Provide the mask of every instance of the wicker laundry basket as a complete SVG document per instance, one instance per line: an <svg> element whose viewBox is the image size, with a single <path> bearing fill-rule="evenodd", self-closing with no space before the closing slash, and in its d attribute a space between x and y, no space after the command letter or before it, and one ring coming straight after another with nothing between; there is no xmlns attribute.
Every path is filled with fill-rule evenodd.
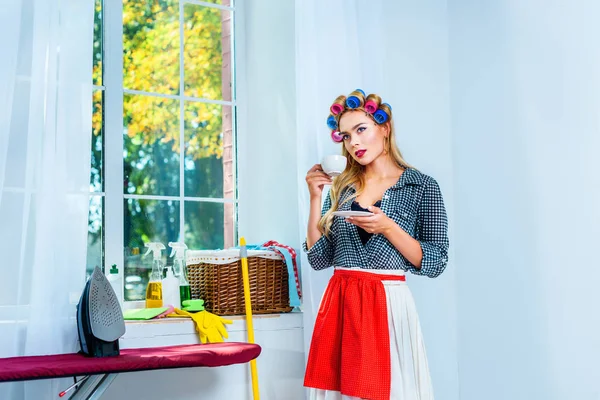
<svg viewBox="0 0 600 400"><path fill-rule="evenodd" d="M202 250L191 250L187 252L187 262L188 276L193 299L204 299L205 309L217 315L245 315L245 309L241 262L238 249L214 251ZM293 311L289 299L288 271L284 262L280 255L272 251L248 250L248 265L252 312L258 314L281 313Z"/></svg>

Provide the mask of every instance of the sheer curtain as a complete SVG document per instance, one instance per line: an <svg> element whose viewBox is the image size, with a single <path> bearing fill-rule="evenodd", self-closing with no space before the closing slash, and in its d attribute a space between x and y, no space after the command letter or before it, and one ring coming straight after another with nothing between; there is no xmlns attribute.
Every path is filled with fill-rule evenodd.
<svg viewBox="0 0 600 400"><path fill-rule="evenodd" d="M305 181L306 171L326 154L340 154L340 146L330 140L326 122L329 106L338 94L347 94L357 88L380 94L393 108L397 141L407 161L436 179L442 188L452 228L453 215L452 210L453 171L449 90L448 10L446 0L425 0L417 2L334 0L325 2L317 0L296 0L296 65L297 133L299 236L305 238L309 207L308 192ZM409 276L409 285L414 293L426 342L435 394L447 399L458 399L457 330L454 272L451 246L451 263L444 274L436 279ZM312 271L304 255L302 259L305 350L309 345L320 300L332 271Z"/></svg>
<svg viewBox="0 0 600 400"><path fill-rule="evenodd" d="M296 86L297 108L297 140L300 238L305 238L309 207L309 199L305 181L306 172L326 154L340 154L340 145L332 142L325 122L330 104L339 94L347 94L356 88L363 88L367 91L376 92L383 88L389 75L384 72L386 60L384 29L384 14L382 1L371 2L335 0L324 2L316 0L296 0ZM302 257L303 307L304 316L305 348L309 344L321 296L333 271L315 271L311 269L303 252Z"/></svg>
<svg viewBox="0 0 600 400"><path fill-rule="evenodd" d="M306 171L326 154L340 154L340 145L332 142L325 122L330 104L339 94L347 94L358 87L373 92L379 92L386 87L386 81L393 75L387 68L385 28L385 15L382 1L365 2L336 0L324 2L316 0L297 0L296 5L296 47L297 139L300 233L300 238L305 238L309 207L309 199L305 181ZM333 271L315 271L310 268L306 256L302 254L305 344L309 344L321 296Z"/></svg>
<svg viewBox="0 0 600 400"><path fill-rule="evenodd" d="M0 31L2 54L0 65L0 248L2 272L0 287L0 351L1 357L71 352L78 350L75 317L76 304L84 284L87 246L87 230L91 152L92 83L92 53L94 0L10 0L0 4ZM0 399L30 399L51 398L59 392L57 380L0 385Z"/></svg>

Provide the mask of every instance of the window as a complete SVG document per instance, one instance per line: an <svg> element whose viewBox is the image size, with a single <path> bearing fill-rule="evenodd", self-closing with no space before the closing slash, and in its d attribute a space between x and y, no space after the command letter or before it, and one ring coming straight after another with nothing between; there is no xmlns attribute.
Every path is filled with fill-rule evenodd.
<svg viewBox="0 0 600 400"><path fill-rule="evenodd" d="M109 266L113 264L124 266L125 300L143 300L151 266L150 256L143 258L145 243L157 241L167 246L170 241L184 241L190 249L230 248L236 241L235 221L237 200L235 182L235 113L233 69L233 7L229 0L206 2L191 0L106 0L97 0L94 52L94 128L89 233L88 270L97 265Z"/></svg>

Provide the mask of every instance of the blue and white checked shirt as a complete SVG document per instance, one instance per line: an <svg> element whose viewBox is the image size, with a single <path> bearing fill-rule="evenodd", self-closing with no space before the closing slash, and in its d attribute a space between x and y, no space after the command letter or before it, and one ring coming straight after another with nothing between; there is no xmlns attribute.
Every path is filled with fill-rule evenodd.
<svg viewBox="0 0 600 400"><path fill-rule="evenodd" d="M447 266L449 242L447 234L448 226L447 216L440 188L433 178L409 167L403 173L397 183L384 193L381 204L382 211L421 244L423 255L421 268L417 269L381 234L375 234L363 246L356 226L345 221L344 217L334 217L329 238L322 236L309 250L305 240L303 248L313 269L320 270L333 266L342 267L355 267L367 269L400 269L433 278L439 276ZM344 203L344 200L355 192L354 187L348 187L340 197L340 211L350 211L351 201ZM323 206L322 215L331 207L331 200L328 193Z"/></svg>

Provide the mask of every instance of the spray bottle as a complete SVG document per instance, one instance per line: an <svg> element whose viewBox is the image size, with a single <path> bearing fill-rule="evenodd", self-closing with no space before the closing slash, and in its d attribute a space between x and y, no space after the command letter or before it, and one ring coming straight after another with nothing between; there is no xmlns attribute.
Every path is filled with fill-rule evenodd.
<svg viewBox="0 0 600 400"><path fill-rule="evenodd" d="M186 263L185 254L187 247L185 243L179 242L170 242L168 247L172 247L171 257L175 256L174 257L174 271L175 275L179 280L179 284L180 300L183 305L184 301L191 299L191 291L189 282L187 276L187 270Z"/></svg>
<svg viewBox="0 0 600 400"><path fill-rule="evenodd" d="M146 243L145 246L148 247L148 251L143 255L145 256L152 252L153 256L152 270L146 292L146 308L158 308L163 306L162 279L163 265L161 257L161 251L165 249L165 246L161 243L155 242L153 243Z"/></svg>
<svg viewBox="0 0 600 400"><path fill-rule="evenodd" d="M180 296L179 289L179 280L174 274L172 265L167 265L166 270L166 277L162 279L163 301L163 306L168 306L170 305L176 308L181 308Z"/></svg>

